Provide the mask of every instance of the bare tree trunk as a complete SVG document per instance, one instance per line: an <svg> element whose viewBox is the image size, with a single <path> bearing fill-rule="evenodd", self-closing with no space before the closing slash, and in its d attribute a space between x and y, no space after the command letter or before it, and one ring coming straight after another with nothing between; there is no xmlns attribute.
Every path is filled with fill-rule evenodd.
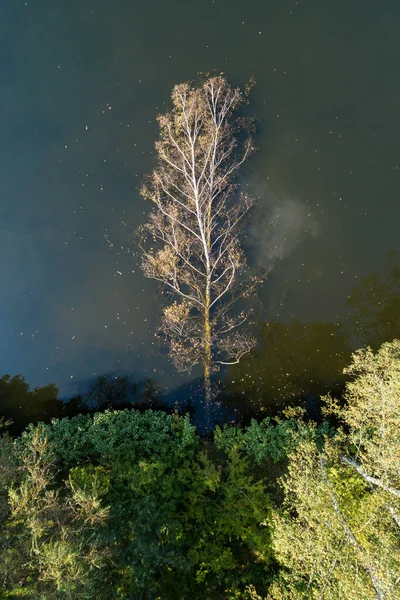
<svg viewBox="0 0 400 600"><path fill-rule="evenodd" d="M207 213L205 228L205 246L206 268L207 273L205 294L204 327L204 381L206 408L206 415L207 427L210 427L210 403L212 399L211 380L212 355L211 340L211 325L210 318L211 296L211 267L210 263L211 245L211 230L210 226L211 218L211 203L209 203Z"/></svg>
<svg viewBox="0 0 400 600"><path fill-rule="evenodd" d="M204 377L205 397L207 404L212 400L211 381L211 349L209 340L210 332L210 326L207 317L207 321L205 327L205 356L204 373Z"/></svg>
<svg viewBox="0 0 400 600"><path fill-rule="evenodd" d="M211 380L212 355L211 342L210 304L210 287L207 283L204 312L204 379L205 401L205 423L208 430L210 426L210 407L212 399Z"/></svg>

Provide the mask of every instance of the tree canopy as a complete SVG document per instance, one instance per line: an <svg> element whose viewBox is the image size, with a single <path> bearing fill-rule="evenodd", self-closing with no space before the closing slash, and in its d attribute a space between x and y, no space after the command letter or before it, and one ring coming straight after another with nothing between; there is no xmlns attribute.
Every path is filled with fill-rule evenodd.
<svg viewBox="0 0 400 600"><path fill-rule="evenodd" d="M187 416L150 410L109 410L30 425L19 437L11 438L6 432L0 439L0 559L1 593L3 598L80 599L209 599L246 600L321 599L397 599L400 592L400 441L400 340L386 343L375 353L369 348L355 352L344 374L349 378L343 398L324 397L324 421L313 422L304 410L291 409L279 417L254 420L244 428L233 426L215 427L213 440L201 438Z"/></svg>

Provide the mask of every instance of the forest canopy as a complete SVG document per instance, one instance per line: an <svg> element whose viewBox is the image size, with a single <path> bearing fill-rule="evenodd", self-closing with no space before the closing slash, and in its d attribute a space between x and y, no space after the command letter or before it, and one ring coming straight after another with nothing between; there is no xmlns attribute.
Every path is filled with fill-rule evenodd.
<svg viewBox="0 0 400 600"><path fill-rule="evenodd" d="M399 597L400 557L400 340L383 344L375 353L370 349L356 351L346 371L349 378L343 398L324 397L323 419L316 423L298 408L274 419L254 420L246 427L216 426L212 438L201 438L187 416L151 410L106 410L29 426L15 439L4 433L0 442L0 563L2 598L53 598L234 599L377 598L394 599Z"/></svg>

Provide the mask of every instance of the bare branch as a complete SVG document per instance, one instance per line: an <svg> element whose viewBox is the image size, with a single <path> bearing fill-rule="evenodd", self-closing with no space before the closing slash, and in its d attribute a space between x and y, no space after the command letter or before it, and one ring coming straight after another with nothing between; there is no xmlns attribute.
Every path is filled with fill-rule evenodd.
<svg viewBox="0 0 400 600"><path fill-rule="evenodd" d="M342 524L344 532L352 545L359 552L361 560L360 561L364 569L368 574L379 599L384 600L385 595L381 587L381 585L374 568L370 563L370 562L365 556L365 552L359 544L344 515L340 508L338 501L332 490L327 477L325 467L325 460L321 455L320 460L320 466L325 484L328 488L334 509Z"/></svg>
<svg viewBox="0 0 400 600"><path fill-rule="evenodd" d="M397 497L400 498L400 490L391 487L386 485L383 481L377 478L370 476L366 472L358 462L350 458L340 454L340 459L345 463L353 467L363 478L367 482L374 486L378 486L388 493Z"/></svg>

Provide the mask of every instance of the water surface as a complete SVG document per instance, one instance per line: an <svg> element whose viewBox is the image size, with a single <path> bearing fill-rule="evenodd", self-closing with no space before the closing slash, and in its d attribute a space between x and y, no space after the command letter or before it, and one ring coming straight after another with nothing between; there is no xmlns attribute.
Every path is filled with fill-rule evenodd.
<svg viewBox="0 0 400 600"><path fill-rule="evenodd" d="M75 392L78 383L97 373L112 372L154 377L170 389L185 382L153 342L159 303L156 284L143 278L130 252L130 232L145 219L148 208L138 194L140 179L154 167L153 145L157 135L156 114L166 109L173 84L195 78L198 72L225 72L233 84L244 85L252 74L258 82L253 94L252 113L258 118L257 153L250 161L244 177L259 200L264 225L253 228L259 264L275 265L260 294L266 320L338 321L347 314L347 296L360 278L382 267L387 250L400 251L398 231L400 178L399 133L400 88L398 70L400 55L399 27L400 7L396 1L288 0L127 1L3 0L0 9L0 116L0 224L2 244L0 263L0 372L23 373L35 386L55 381L63 394ZM273 230L267 225L271 217L277 225Z"/></svg>

